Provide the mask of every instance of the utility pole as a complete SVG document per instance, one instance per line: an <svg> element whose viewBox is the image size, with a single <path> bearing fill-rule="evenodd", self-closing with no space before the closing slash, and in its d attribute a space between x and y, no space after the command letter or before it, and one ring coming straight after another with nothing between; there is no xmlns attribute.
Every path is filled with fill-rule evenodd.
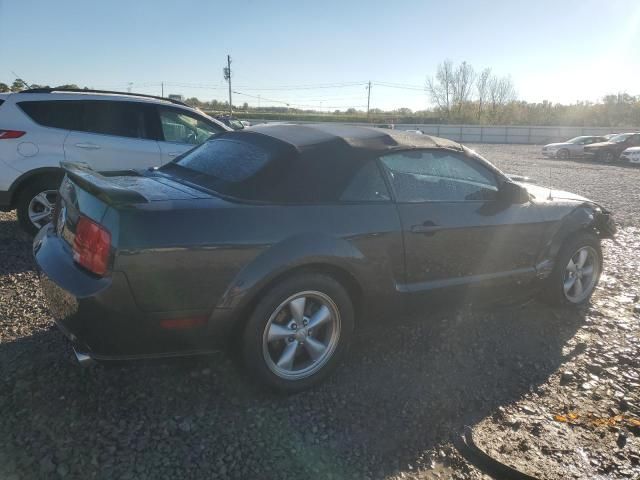
<svg viewBox="0 0 640 480"><path fill-rule="evenodd" d="M228 66L223 69L224 74L224 78L228 81L229 97L229 115L232 115L232 100L231 69L231 59L230 55L227 55L227 65Z"/></svg>
<svg viewBox="0 0 640 480"><path fill-rule="evenodd" d="M369 81L368 84L367 88L368 92L367 107L367 119L369 122L370 116L370 101L371 85L371 81Z"/></svg>
<svg viewBox="0 0 640 480"><path fill-rule="evenodd" d="M161 82L161 97L164 97L164 82Z"/></svg>

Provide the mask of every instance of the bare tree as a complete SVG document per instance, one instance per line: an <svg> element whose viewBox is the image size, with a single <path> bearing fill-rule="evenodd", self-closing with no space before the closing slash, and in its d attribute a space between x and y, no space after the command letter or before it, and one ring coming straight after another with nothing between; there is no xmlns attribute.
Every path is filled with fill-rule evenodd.
<svg viewBox="0 0 640 480"><path fill-rule="evenodd" d="M492 77L489 83L489 97L492 109L492 115L495 117L498 111L498 109L506 105L517 98L511 77L507 76L505 77Z"/></svg>
<svg viewBox="0 0 640 480"><path fill-rule="evenodd" d="M472 91L473 84L475 79L475 73L473 67L464 60L455 71L453 82L453 103L457 110L457 114L461 114L464 105L469 101Z"/></svg>
<svg viewBox="0 0 640 480"><path fill-rule="evenodd" d="M491 75L491 68L485 68L478 77L476 81L476 86L478 102L477 118L480 120L485 105L488 97L489 91L490 82L492 78Z"/></svg>
<svg viewBox="0 0 640 480"><path fill-rule="evenodd" d="M448 119L450 116L451 108L454 96L454 79L455 75L452 60L446 60L437 66L438 67L435 79L428 76L425 87L427 92L430 96L433 103L441 110L445 111Z"/></svg>

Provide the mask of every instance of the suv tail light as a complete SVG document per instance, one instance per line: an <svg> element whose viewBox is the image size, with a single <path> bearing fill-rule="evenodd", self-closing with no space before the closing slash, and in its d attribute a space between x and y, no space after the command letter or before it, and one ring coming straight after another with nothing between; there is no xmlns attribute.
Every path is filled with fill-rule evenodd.
<svg viewBox="0 0 640 480"><path fill-rule="evenodd" d="M107 272L111 243L111 233L103 227L84 216L80 216L77 224L73 246L73 259L80 265L90 271L98 275L103 275Z"/></svg>
<svg viewBox="0 0 640 480"><path fill-rule="evenodd" d="M5 139L13 139L22 137L26 132L22 131L10 130L4 130L0 129L0 140Z"/></svg>

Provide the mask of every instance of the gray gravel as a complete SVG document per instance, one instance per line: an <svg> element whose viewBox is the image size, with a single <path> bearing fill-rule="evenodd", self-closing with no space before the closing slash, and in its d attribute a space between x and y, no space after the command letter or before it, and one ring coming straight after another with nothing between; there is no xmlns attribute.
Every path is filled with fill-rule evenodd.
<svg viewBox="0 0 640 480"><path fill-rule="evenodd" d="M451 435L465 424L474 425L477 443L497 458L542 478L627 478L640 475L639 431L625 422L639 414L638 383L639 324L638 275L640 264L638 184L640 169L539 159L537 147L480 145L475 148L507 172L532 176L544 184L579 192L613 209L625 225L617 242L605 241L606 273L590 307L582 312L557 310L532 302L522 306L502 306L473 312L465 308L394 322L392 327L370 332L358 339L341 369L321 387L292 397L275 396L259 389L223 355L181 360L139 362L81 370L73 363L69 345L53 326L40 293L27 239L19 233L14 213L0 215L0 478L321 478L488 478L464 461L450 444ZM622 413L628 417L601 425L588 419L610 419ZM554 415L578 415L570 424L554 420Z"/></svg>

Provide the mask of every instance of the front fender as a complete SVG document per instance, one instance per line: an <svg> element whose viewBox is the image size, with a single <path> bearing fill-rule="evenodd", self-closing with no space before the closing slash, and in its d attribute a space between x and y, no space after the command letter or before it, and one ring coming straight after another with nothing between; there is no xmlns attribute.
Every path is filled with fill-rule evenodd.
<svg viewBox="0 0 640 480"><path fill-rule="evenodd" d="M362 279L367 269L363 254L351 243L343 239L320 233L315 232L297 235L272 246L262 253L238 273L217 304L216 309L231 309L235 310L243 308L252 298L275 278L287 271L307 265L325 265L343 270L358 280Z"/></svg>
<svg viewBox="0 0 640 480"><path fill-rule="evenodd" d="M616 229L615 223L610 212L595 204L585 202L576 207L560 220L552 223L552 230L546 234L547 238L537 262L538 275L541 277L546 277L552 272L556 257L566 240L578 232L590 232L596 235L600 238L611 238L615 235Z"/></svg>

